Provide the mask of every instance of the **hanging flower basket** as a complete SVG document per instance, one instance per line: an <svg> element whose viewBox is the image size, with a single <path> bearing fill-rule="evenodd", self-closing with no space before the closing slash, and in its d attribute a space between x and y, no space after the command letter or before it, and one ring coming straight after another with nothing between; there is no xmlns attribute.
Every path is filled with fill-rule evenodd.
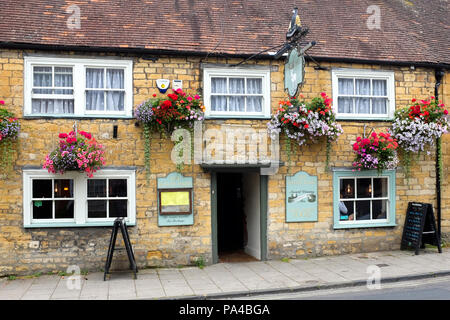
<svg viewBox="0 0 450 320"><path fill-rule="evenodd" d="M288 153L290 150L290 141L295 141L295 143L301 146L309 142L317 143L320 137L325 137L327 142L327 151L326 166L328 169L330 151L331 147L331 142L335 141L343 132L342 127L336 122L334 113L331 105L331 101L326 94L322 92L320 97L313 98L311 102L306 103L295 98L291 98L285 101L280 101L280 106L268 124L268 132L273 139L277 134L284 133L288 139Z"/></svg>
<svg viewBox="0 0 450 320"><path fill-rule="evenodd" d="M412 99L410 106L400 109L396 111L391 131L394 138L397 139L401 150L403 154L403 163L407 176L409 176L412 154L419 154L423 151L432 146L437 142L438 154L440 155L441 150L440 139L443 134L447 133L450 126L450 121L448 111L442 101L437 101L434 96L427 100L420 100Z"/></svg>
<svg viewBox="0 0 450 320"><path fill-rule="evenodd" d="M0 108L0 167L1 171L5 171L11 166L13 159L13 141L17 140L18 134L20 130L20 123L13 113L10 112L5 109ZM2 100L0 100L0 105L4 105L6 103Z"/></svg>
<svg viewBox="0 0 450 320"><path fill-rule="evenodd" d="M189 96L180 89L178 89L162 97L157 97L155 93L152 98L147 100L138 106L135 110L135 116L138 121L143 124L145 147L145 162L148 173L150 169L149 167L150 157L151 133L157 132L161 133L164 137L170 136L175 129L182 128L188 129L192 132L195 121L202 121L204 118L204 113L205 107L201 104L200 95ZM177 144L182 141L176 141Z"/></svg>
<svg viewBox="0 0 450 320"><path fill-rule="evenodd" d="M353 151L357 154L353 163L354 170L371 170L375 169L380 173L386 169L394 169L398 166L398 161L396 149L398 148L398 144L396 140L391 137L389 133L382 133L377 134L374 130L368 138L357 137L356 141L353 145Z"/></svg>
<svg viewBox="0 0 450 320"><path fill-rule="evenodd" d="M88 177L92 177L94 173L102 167L105 163L103 155L104 153L104 147L95 140L90 133L82 131L77 134L73 131L69 133L60 133L59 136L60 140L59 147L47 155L43 167L51 173L59 173L63 174L68 171L72 171L85 172Z"/></svg>

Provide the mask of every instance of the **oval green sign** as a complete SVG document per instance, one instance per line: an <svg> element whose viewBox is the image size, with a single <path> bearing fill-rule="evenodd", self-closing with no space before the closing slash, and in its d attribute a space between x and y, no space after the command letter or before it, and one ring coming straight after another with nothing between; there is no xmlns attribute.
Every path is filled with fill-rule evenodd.
<svg viewBox="0 0 450 320"><path fill-rule="evenodd" d="M290 96L295 96L297 93L299 83L300 85L303 81L304 69L305 60L303 55L299 56L296 48L294 48L289 54L288 58L285 64L284 76L285 80L284 79L285 85L285 89L287 89Z"/></svg>

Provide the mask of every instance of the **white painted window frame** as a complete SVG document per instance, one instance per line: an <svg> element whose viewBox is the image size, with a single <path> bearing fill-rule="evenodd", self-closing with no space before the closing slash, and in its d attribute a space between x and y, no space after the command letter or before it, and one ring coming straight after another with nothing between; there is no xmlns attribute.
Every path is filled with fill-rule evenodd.
<svg viewBox="0 0 450 320"><path fill-rule="evenodd" d="M101 226L111 226L116 218L88 218L87 193L87 183L88 179L104 179L108 178L115 179L127 179L127 197L128 201L127 212L128 216L125 220L128 225L136 225L136 187L135 170L118 170L110 169L100 170L96 172L93 178L88 178L85 174L76 172L68 172L63 175L59 174L52 174L42 169L23 170L23 202L24 228L43 227L78 227ZM32 181L35 179L73 179L74 183L74 219L32 219Z"/></svg>
<svg viewBox="0 0 450 320"><path fill-rule="evenodd" d="M71 117L132 117L133 95L133 61L122 59L74 58L56 57L28 56L24 56L24 116L31 116ZM74 114L52 114L32 113L33 66L44 66L73 67L73 84ZM124 89L125 93L124 100L124 111L98 111L86 110L86 68L124 69ZM120 91L120 89L112 89L115 91ZM55 98L59 97L55 94ZM50 98L51 95L46 95Z"/></svg>
<svg viewBox="0 0 450 320"><path fill-rule="evenodd" d="M263 68L241 67L237 68L233 67L205 67L203 70L204 98L205 108L206 106L205 114L205 118L262 118L266 119L270 118L271 112L271 108L270 106L271 102L270 93L271 89L270 68ZM230 78L234 77L251 78L261 78L262 80L263 101L262 106L262 112L247 112L225 111L211 111L211 77L221 77ZM250 95L242 95L245 96L252 96Z"/></svg>
<svg viewBox="0 0 450 320"><path fill-rule="evenodd" d="M387 200L386 217L385 219L356 220L343 220L338 222L343 226L348 225L359 225L363 223L366 224L373 224L388 223L390 219L390 205L391 197L390 199L391 194L390 185L390 177L386 175L362 175L364 176L346 177L339 177L339 186L341 180L355 180L355 188L354 192L355 196L354 198L342 198L341 199L339 195L339 201L354 201L354 212L355 210L357 201L361 201L370 200L370 201L377 200ZM387 188L388 192L387 197L367 198L357 198L357 179L371 179L371 184L373 189L373 178L387 178ZM372 206L370 206L370 215L372 218ZM340 193L340 190L336 191Z"/></svg>
<svg viewBox="0 0 450 320"><path fill-rule="evenodd" d="M336 114L336 119L347 120L393 120L396 105L395 100L395 80L394 71L374 70L364 69L340 68L332 69L332 87L333 109ZM338 78L348 78L382 80L387 80L387 114L382 114L338 113ZM365 97L370 98L375 96L369 95L360 97Z"/></svg>

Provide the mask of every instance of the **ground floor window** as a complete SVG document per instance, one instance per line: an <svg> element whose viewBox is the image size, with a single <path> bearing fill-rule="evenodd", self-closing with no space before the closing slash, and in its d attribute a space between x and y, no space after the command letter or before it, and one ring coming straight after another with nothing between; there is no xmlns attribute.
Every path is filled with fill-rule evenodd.
<svg viewBox="0 0 450 320"><path fill-rule="evenodd" d="M382 226L391 226L395 225L395 171L386 171L379 175L376 171L364 171L360 172L346 171L334 171L334 228L341 228L367 227Z"/></svg>
<svg viewBox="0 0 450 320"><path fill-rule="evenodd" d="M135 225L135 170L106 170L98 171L94 178L89 178L81 173L67 173L63 175L51 174L44 170L24 170L23 174L24 194L24 227L92 226L111 225L116 217L125 217L128 224Z"/></svg>

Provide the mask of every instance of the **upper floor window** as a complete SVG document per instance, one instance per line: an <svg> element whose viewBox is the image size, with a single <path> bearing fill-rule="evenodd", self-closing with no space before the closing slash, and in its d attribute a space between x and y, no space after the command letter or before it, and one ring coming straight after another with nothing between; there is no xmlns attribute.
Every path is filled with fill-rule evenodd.
<svg viewBox="0 0 450 320"><path fill-rule="evenodd" d="M395 95L394 72L388 71L349 69L334 69L332 72L333 98L334 106L338 119L392 119L395 109Z"/></svg>
<svg viewBox="0 0 450 320"><path fill-rule="evenodd" d="M206 117L222 117L257 118L266 118L270 117L270 70L267 68L204 68L204 94L206 110Z"/></svg>
<svg viewBox="0 0 450 320"><path fill-rule="evenodd" d="M83 116L93 115L98 116L132 116L132 62L128 60L109 60L68 58L32 57L25 57L25 115Z"/></svg>

